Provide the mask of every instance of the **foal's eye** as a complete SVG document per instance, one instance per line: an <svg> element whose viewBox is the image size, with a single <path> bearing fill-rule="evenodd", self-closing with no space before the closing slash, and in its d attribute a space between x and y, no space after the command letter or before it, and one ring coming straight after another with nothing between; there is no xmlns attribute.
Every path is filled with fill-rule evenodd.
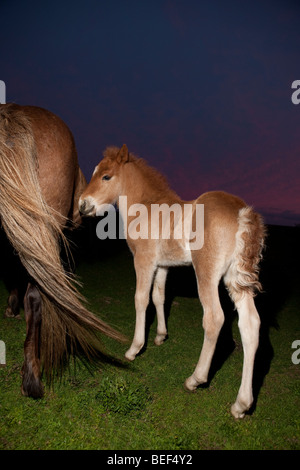
<svg viewBox="0 0 300 470"><path fill-rule="evenodd" d="M106 180L107 181L111 179L112 178L108 175L104 175L102 178L102 180Z"/></svg>

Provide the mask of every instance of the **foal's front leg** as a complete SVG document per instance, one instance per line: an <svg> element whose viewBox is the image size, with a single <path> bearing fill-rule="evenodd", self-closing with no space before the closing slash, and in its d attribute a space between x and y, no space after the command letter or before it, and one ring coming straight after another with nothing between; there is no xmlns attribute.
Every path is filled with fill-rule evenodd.
<svg viewBox="0 0 300 470"><path fill-rule="evenodd" d="M157 317L157 334L154 341L156 345L162 345L167 336L167 329L166 325L164 309L165 293L165 287L168 269L160 266L157 270L154 281L152 297L156 309Z"/></svg>
<svg viewBox="0 0 300 470"><path fill-rule="evenodd" d="M125 356L128 360L133 361L144 345L145 341L145 329L146 311L149 301L149 295L155 269L153 265L145 265L140 256L135 256L134 262L136 274L136 287L135 298L136 320L135 331L133 341L129 349L125 354Z"/></svg>

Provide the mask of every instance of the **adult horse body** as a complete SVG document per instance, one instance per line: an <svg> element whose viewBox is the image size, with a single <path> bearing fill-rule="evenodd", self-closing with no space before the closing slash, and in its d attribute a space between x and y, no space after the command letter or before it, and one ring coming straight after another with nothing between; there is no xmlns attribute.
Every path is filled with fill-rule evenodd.
<svg viewBox="0 0 300 470"><path fill-rule="evenodd" d="M167 334L163 308L165 284L167 275L168 266L192 263L197 279L199 297L203 307L203 327L205 332L203 345L199 360L194 372L185 382L186 389L195 390L198 385L207 381L208 373L219 333L225 317L219 301L218 286L222 276L239 315L239 324L244 350L244 359L242 379L237 398L231 409L233 417L242 418L253 402L252 382L254 361L259 339L260 319L253 300L255 291L261 288L258 278L258 265L264 240L264 226L259 215L238 198L223 192L209 192L190 202L192 208L190 226L190 233L175 237L177 222L172 218L170 239L162 239L163 222L160 223L158 238L132 236L129 229L126 234L128 244L134 256L134 263L136 274L136 291L135 295L136 325L132 344L125 356L132 361L144 345L145 337L145 314L149 299L150 290L153 282L153 300L157 313L157 333L155 344L162 344ZM79 206L81 212L86 215L100 214L106 204L118 203L120 196L127 196L127 213L119 206L122 217L128 219L128 229L133 218L131 209L140 207L139 225L143 222L141 213L151 225L149 210L143 212L142 206L148 209L154 204L184 207L184 202L168 186L162 175L128 152L127 146L120 149L113 147L106 149L103 159L96 168L89 184L80 197ZM192 227L195 223L196 204L204 204L204 245L191 250L191 237Z"/></svg>
<svg viewBox="0 0 300 470"><path fill-rule="evenodd" d="M43 387L40 377L41 363L49 379L54 371L59 369L70 353L75 352L77 346L87 354L101 348L95 333L100 332L118 339L120 335L84 307L82 298L74 285L72 276L66 274L61 263L60 252L61 243L68 244L62 231L70 219L73 224L79 224L78 197L87 184L79 166L73 136L65 123L49 111L36 107L11 104L2 104L0 108L0 216L2 227L10 243L28 274L28 283L24 301L27 334L24 346L24 364L22 370L22 393L28 396L39 397L43 395ZM13 311L13 300L10 296L9 307Z"/></svg>

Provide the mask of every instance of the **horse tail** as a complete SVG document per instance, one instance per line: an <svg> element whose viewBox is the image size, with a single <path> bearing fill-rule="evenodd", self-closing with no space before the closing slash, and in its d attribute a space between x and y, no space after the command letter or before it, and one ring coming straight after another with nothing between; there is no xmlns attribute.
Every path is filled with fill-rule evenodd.
<svg viewBox="0 0 300 470"><path fill-rule="evenodd" d="M41 359L47 379L52 377L53 371L61 369L66 359L78 350L90 358L95 354L103 354L98 332L120 341L124 340L123 336L92 313L84 306L85 300L74 284L74 277L66 273L62 265L60 254L61 243L67 248L68 244L62 230L62 217L45 202L39 185L37 167L38 166L34 136L29 119L21 112L13 113L14 105L0 106L0 215L2 226L12 247L18 255L21 262L39 290L42 298Z"/></svg>
<svg viewBox="0 0 300 470"><path fill-rule="evenodd" d="M235 303L240 300L243 295L247 293L253 296L258 292L262 292L262 287L259 278L259 264L262 257L262 252L264 245L266 230L261 216L250 207L247 206L240 209L238 215L238 229L236 233L236 237L235 248L232 256L230 265L224 278L225 283L229 291L231 297Z"/></svg>

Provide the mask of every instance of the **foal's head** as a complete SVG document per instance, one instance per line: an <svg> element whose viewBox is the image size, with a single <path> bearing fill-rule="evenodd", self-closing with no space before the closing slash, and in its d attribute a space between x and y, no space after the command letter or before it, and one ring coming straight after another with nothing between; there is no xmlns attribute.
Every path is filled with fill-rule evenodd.
<svg viewBox="0 0 300 470"><path fill-rule="evenodd" d="M105 204L115 204L121 192L122 188L122 169L123 165L130 161L131 157L125 144L121 149L114 147L108 147L104 153L104 157L95 169L90 182L82 194L79 200L79 210L84 215L101 215L105 208Z"/></svg>

